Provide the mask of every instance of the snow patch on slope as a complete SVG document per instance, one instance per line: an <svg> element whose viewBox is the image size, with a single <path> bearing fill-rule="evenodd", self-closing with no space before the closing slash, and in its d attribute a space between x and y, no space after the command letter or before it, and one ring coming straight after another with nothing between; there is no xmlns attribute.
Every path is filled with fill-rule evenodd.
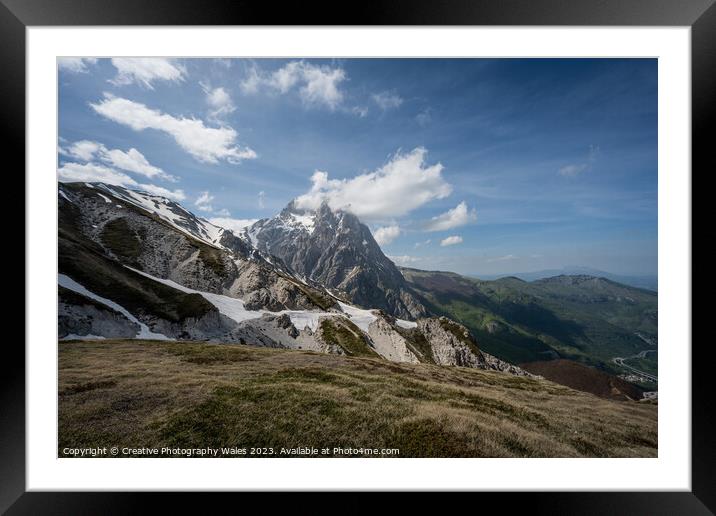
<svg viewBox="0 0 716 516"><path fill-rule="evenodd" d="M116 303L108 299L102 297L90 291L70 277L63 274L58 274L58 284L63 287L78 293L84 296L95 300L123 314L126 318L140 326L140 330L135 338L165 340L173 340L165 335L153 332L144 324L123 307Z"/></svg>
<svg viewBox="0 0 716 516"><path fill-rule="evenodd" d="M369 310L361 309L339 301L339 304L345 313L346 313L350 316L350 320L363 331L368 332L368 326L378 318Z"/></svg>
<svg viewBox="0 0 716 516"><path fill-rule="evenodd" d="M349 315L352 322L362 330L368 333L369 329L368 328L371 323L377 319L377 317L372 310L363 309L338 301L339 304L344 312ZM404 328L408 329L417 327L417 323L410 321L400 319L396 319L396 324Z"/></svg>
<svg viewBox="0 0 716 516"><path fill-rule="evenodd" d="M288 223L291 228L293 228L306 230L309 234L312 234L315 228L315 214L301 215L294 213L290 213L291 219Z"/></svg>
<svg viewBox="0 0 716 516"><path fill-rule="evenodd" d="M83 335L69 334L59 340L105 340L105 336L87 335Z"/></svg>
<svg viewBox="0 0 716 516"><path fill-rule="evenodd" d="M131 270L146 277L186 293L198 293L215 306L221 313L237 322L242 322L247 320L259 318L265 314L271 314L276 315L287 314L293 323L297 328L302 330L307 326L313 330L317 329L319 317L327 315L325 312L317 312L293 310L286 310L277 312L273 312L266 310L246 310L243 300L223 295L200 291L188 288L171 280L159 278L148 274L142 271L127 267Z"/></svg>

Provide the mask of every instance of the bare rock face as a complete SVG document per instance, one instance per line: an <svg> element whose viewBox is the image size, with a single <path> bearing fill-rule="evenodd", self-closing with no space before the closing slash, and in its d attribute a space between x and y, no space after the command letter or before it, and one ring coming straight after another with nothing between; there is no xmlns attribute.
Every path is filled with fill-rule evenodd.
<svg viewBox="0 0 716 516"><path fill-rule="evenodd" d="M295 341L299 334L298 330L294 327L287 315L283 314L278 316L271 314L264 314L262 317L245 321L239 324L239 328L232 334L235 339L238 337L239 343L244 344L264 347L285 348L297 348Z"/></svg>
<svg viewBox="0 0 716 516"><path fill-rule="evenodd" d="M294 310L327 310L338 306L335 299L321 292L267 267L260 262L247 260L236 260L236 277L228 289L227 295L243 299L247 310L263 309L278 311L287 309Z"/></svg>
<svg viewBox="0 0 716 516"><path fill-rule="evenodd" d="M465 327L445 317L422 319L418 321L418 328L431 346L435 363L439 365L451 365L469 367L480 367L484 362L474 338Z"/></svg>
<svg viewBox="0 0 716 516"><path fill-rule="evenodd" d="M513 375L534 377L534 375L512 364L508 363L480 350L475 339L466 327L445 317L418 320L418 328L431 345L435 362L441 365L456 365L505 372Z"/></svg>
<svg viewBox="0 0 716 516"><path fill-rule="evenodd" d="M489 369L508 373L516 376L539 377L515 365L497 358L483 351L481 353L485 361L485 369Z"/></svg>
<svg viewBox="0 0 716 516"><path fill-rule="evenodd" d="M388 360L396 362L419 363L420 361L416 353L411 350L408 340L398 331L394 325L394 320L391 322L390 318L379 315L375 321L370 324L368 328L368 335L372 341L376 351L382 356Z"/></svg>
<svg viewBox="0 0 716 516"><path fill-rule="evenodd" d="M411 291L398 269L382 252L368 228L354 215L345 211L334 211L325 203L316 211L303 210L290 203L277 217L261 220L245 230L246 238L251 240L262 253L276 256L292 270L308 280L316 282L330 289L335 289L344 293L350 302L364 307L382 309L395 316L412 320L427 315L427 311Z"/></svg>
<svg viewBox="0 0 716 516"><path fill-rule="evenodd" d="M162 334L168 337L179 340L194 340L236 342L231 336L231 332L237 327L237 323L217 311L210 311L199 317L187 317L178 322L140 313L137 318L147 325L151 331Z"/></svg>
<svg viewBox="0 0 716 516"><path fill-rule="evenodd" d="M139 325L129 320L122 314L81 295L59 287L60 293L58 307L58 331L60 340L69 336L99 336L109 338L132 338L136 336L140 329Z"/></svg>

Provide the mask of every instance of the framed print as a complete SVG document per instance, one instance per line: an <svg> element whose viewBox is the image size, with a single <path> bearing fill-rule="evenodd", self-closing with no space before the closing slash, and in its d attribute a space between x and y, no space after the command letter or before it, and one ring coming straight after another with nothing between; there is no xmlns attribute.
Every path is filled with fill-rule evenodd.
<svg viewBox="0 0 716 516"><path fill-rule="evenodd" d="M11 348L15 369L4 380L1 506L13 515L42 511L127 513L144 499L112 491L468 491L495 498L523 491L520 500L537 512L586 512L710 514L714 509L713 412L706 372L710 348L692 337L692 169L713 162L704 130L713 117L715 10L711 2L619 2L459 4L396 3L357 8L350 21L317 16L319 6L276 12L250 5L157 2L140 7L3 1L4 112L15 148L25 147L26 349Z"/></svg>

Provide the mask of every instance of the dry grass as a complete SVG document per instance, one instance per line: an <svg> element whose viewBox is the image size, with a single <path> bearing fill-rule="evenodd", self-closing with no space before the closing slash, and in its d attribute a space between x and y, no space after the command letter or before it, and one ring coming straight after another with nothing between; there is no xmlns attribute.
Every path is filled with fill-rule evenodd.
<svg viewBox="0 0 716 516"><path fill-rule="evenodd" d="M643 403L608 401L546 381L465 368L391 363L383 360L241 346L120 340L59 343L59 451L66 447L114 446L245 447L343 447L400 448L400 457L652 457L657 455L657 406Z"/></svg>

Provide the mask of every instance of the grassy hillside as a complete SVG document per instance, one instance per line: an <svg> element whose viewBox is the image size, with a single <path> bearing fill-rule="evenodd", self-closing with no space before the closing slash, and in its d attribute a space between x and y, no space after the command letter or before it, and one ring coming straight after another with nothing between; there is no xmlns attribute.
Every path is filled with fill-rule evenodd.
<svg viewBox="0 0 716 516"><path fill-rule="evenodd" d="M627 357L652 347L636 333L653 340L657 335L657 314L658 298L655 292L626 286L605 279L586 276L561 276L530 282L511 277L490 281L484 281L446 272L422 271L404 268L402 272L411 285L420 295L431 310L455 319L469 328L475 335L481 348L501 358L516 363L541 361L558 356L601 367L613 372L621 372L612 362L613 357ZM651 372L656 369L655 354L646 357Z"/></svg>
<svg viewBox="0 0 716 516"><path fill-rule="evenodd" d="M100 446L273 447L276 451L296 446L398 448L400 457L500 457L657 456L657 406L649 403L608 401L543 380L465 368L399 364L383 360L283 350L198 343L105 340L92 342L65 341L59 343L59 448Z"/></svg>

